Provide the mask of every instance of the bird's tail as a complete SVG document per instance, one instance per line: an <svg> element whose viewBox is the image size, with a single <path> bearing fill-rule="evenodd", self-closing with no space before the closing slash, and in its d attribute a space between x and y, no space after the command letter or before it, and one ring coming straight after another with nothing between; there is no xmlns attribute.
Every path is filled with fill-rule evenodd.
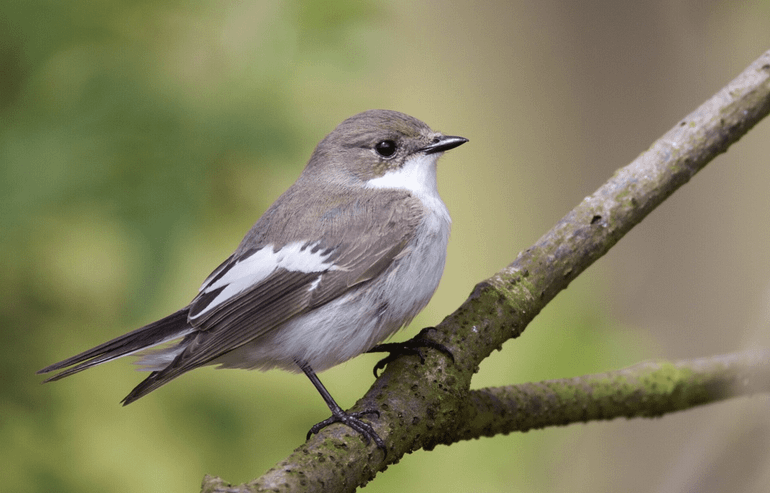
<svg viewBox="0 0 770 493"><path fill-rule="evenodd" d="M44 383L61 379L97 365L147 349L184 336L193 331L187 320L189 310L187 307L162 319L135 330L74 356L39 370L38 375L64 369L62 371L44 381Z"/></svg>

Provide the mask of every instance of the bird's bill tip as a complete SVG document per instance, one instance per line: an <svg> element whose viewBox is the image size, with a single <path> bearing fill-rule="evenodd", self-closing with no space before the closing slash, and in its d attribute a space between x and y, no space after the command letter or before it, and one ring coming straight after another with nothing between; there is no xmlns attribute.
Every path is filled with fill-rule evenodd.
<svg viewBox="0 0 770 493"><path fill-rule="evenodd" d="M436 138L432 143L422 149L427 154L447 151L455 148L469 141L468 139L460 136L442 136Z"/></svg>

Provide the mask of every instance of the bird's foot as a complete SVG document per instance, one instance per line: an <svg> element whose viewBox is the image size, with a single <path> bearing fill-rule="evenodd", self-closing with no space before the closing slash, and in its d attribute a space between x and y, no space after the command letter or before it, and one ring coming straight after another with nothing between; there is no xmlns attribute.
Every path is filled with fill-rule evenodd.
<svg viewBox="0 0 770 493"><path fill-rule="evenodd" d="M424 364L425 358L421 349L426 348L434 349L440 351L450 358L454 363L454 357L451 351L445 346L432 340L426 338L426 334L431 331L436 331L435 327L426 327L419 332L414 338L403 342L380 344L375 346L367 351L368 353L381 352L387 352L391 354L377 362L373 370L375 378L378 378L378 371L383 369L391 362L401 356L408 355L415 355L419 357L421 364Z"/></svg>
<svg viewBox="0 0 770 493"><path fill-rule="evenodd" d="M387 450L384 442L378 435L370 424L361 420L361 417L370 414L380 415L379 411L373 409L369 409L361 412L348 413L339 408L337 409L332 409L332 416L312 426L307 435L306 440L324 428L334 423L341 423L351 428L362 436L363 441L368 445L372 440L387 456Z"/></svg>

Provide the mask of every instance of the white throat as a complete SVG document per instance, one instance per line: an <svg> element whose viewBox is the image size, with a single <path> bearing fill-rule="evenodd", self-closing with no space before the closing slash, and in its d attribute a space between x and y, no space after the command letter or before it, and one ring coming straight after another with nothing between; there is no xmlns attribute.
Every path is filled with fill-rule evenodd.
<svg viewBox="0 0 770 493"><path fill-rule="evenodd" d="M429 211L422 225L422 233L436 236L441 239L442 246L437 249L442 251L442 259L446 252L446 243L448 239L451 223L450 215L438 192L437 185L436 162L443 153L436 153L432 154L418 154L407 160L401 168L387 172L382 176L369 180L365 186L369 188L407 190L420 200L425 208Z"/></svg>
<svg viewBox="0 0 770 493"><path fill-rule="evenodd" d="M366 187L370 188L406 190L412 193L428 207L432 209L431 202L437 200L441 202L437 187L436 161L444 153L436 153L432 154L419 154L407 159L403 166L395 170L390 170L383 175L366 182Z"/></svg>

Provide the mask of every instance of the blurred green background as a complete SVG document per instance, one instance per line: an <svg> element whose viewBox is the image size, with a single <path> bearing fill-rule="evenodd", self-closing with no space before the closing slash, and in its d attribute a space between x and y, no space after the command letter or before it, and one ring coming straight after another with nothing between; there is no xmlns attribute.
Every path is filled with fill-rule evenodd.
<svg viewBox="0 0 770 493"><path fill-rule="evenodd" d="M327 416L328 409L303 375L200 369L123 409L118 403L141 378L129 361L118 361L44 387L35 370L163 316L188 303L207 274L227 256L259 215L298 175L317 142L346 117L369 108L390 108L412 114L439 130L468 137L471 143L441 159L439 185L454 220L446 273L433 301L399 340L441 320L463 301L476 283L509 263L583 198L770 47L770 4L767 0L526 2L194 1L72 1L4 0L0 7L0 302L0 457L3 491L70 492L196 491L206 472L240 483L261 474L302 442L309 426ZM765 121L673 197L563 293L538 318L521 337L485 361L473 385L481 387L610 370L645 359L706 356L757 345L770 346L770 204L768 200L770 123ZM758 396L647 421L612 421L479 440L410 455L369 484L367 491L579 492L610 491L765 491L770 481L770 411L767 399ZM342 406L349 406L370 386L375 355L359 357L321 375Z"/></svg>

